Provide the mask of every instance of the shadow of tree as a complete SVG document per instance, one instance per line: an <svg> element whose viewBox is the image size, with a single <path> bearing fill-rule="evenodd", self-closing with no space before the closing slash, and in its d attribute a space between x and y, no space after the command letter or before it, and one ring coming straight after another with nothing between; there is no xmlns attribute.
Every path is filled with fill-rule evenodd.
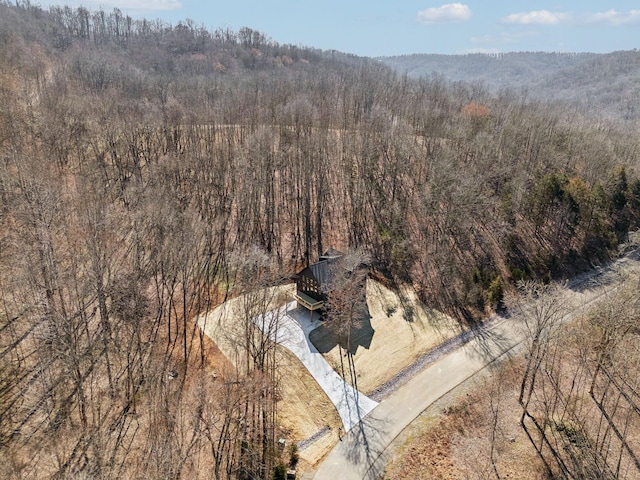
<svg viewBox="0 0 640 480"><path fill-rule="evenodd" d="M475 341L474 353L485 361L490 362L506 354L507 358L510 357L513 346L512 339L508 338L494 327L496 322L503 317L496 317L490 321L475 327L470 330L469 340L474 339Z"/></svg>
<svg viewBox="0 0 640 480"><path fill-rule="evenodd" d="M364 418L347 433L343 438L343 443L345 451L345 456L351 464L363 467L363 479L372 480L380 478L383 472L388 459L383 457L390 440L379 433L387 431L385 425L389 421L371 415Z"/></svg>
<svg viewBox="0 0 640 480"><path fill-rule="evenodd" d="M321 325L309 333L309 339L313 346L321 353L327 353L339 345L345 350L355 355L359 347L369 349L375 331L371 324L371 317L368 311L364 316L353 324L349 335L340 336L325 324Z"/></svg>

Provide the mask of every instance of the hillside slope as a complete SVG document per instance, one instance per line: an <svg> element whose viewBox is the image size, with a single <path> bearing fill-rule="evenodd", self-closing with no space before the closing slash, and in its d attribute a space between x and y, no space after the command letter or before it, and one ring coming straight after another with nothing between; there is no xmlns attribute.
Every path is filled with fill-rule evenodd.
<svg viewBox="0 0 640 480"><path fill-rule="evenodd" d="M367 251L369 274L390 288L408 284L419 301L468 327L503 306L503 296L521 281L565 278L605 261L640 223L640 145L636 133L558 105L541 104L513 93L496 95L483 88L431 78L414 81L375 61L278 43L251 29L209 31L186 20L175 25L129 18L124 12L56 7L46 10L27 2L0 2L0 13L0 436L2 477L197 478L267 478L287 454L277 446L283 428L278 419L280 356L251 320L267 309L271 299L254 295L244 304L237 342L239 359L228 366L191 319L226 301L284 283L331 246L342 251Z"/></svg>
<svg viewBox="0 0 640 480"><path fill-rule="evenodd" d="M494 92L505 89L526 93L529 97L543 101L553 101L580 107L590 116L635 122L639 119L638 88L640 77L640 53L634 50L614 52L609 54L520 52L496 54L440 55L422 54L377 58L383 63L413 78L423 78L435 75L452 82L460 81L484 86Z"/></svg>
<svg viewBox="0 0 640 480"><path fill-rule="evenodd" d="M567 53L521 52L511 52L498 54L477 54L455 55L421 54L381 57L377 59L400 73L406 74L412 78L428 77L432 75L440 75L451 81L461 81L471 83L481 83L494 91L500 88L512 88L517 89L528 86L544 78L570 68L578 66L598 56L597 54L589 53L572 54Z"/></svg>

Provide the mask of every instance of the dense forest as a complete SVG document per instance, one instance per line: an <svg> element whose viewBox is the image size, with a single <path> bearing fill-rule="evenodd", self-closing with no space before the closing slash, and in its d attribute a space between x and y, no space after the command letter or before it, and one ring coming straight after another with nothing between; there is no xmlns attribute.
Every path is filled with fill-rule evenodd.
<svg viewBox="0 0 640 480"><path fill-rule="evenodd" d="M0 3L0 299L0 471L4 478L269 478L277 460L276 375L271 351L248 330L242 340L246 362L224 382L193 378L188 371L207 364L208 344L191 319L232 296L283 282L329 247L369 252L372 275L392 285L411 285L424 303L471 323L501 306L502 294L522 280L561 279L607 260L640 220L639 142L635 133L565 107L533 102L511 93L493 94L481 87L437 78L410 79L373 60L277 43L254 29L208 31L189 20L173 25L131 18L121 12L53 7L46 11L25 1ZM248 320L273 299L256 297L245 313Z"/></svg>

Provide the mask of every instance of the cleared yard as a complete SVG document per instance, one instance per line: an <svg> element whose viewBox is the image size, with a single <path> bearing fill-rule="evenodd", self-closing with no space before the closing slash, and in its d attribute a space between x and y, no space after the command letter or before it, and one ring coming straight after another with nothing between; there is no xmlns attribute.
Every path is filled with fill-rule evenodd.
<svg viewBox="0 0 640 480"><path fill-rule="evenodd" d="M366 394L374 390L396 375L422 355L447 339L459 333L458 324L450 317L423 307L412 292L404 291L399 295L370 278L367 282L367 301L371 317L371 329L367 328L364 334L370 336L361 344L368 344L369 348L359 347L354 358L358 376L358 388ZM300 442L311 439L305 443L300 452L302 470L317 464L338 440L338 428L342 423L333 404L301 362L288 350L279 346L278 353L281 400L279 404L279 423L292 441ZM238 297L197 318L198 324L232 363L235 357L234 334L244 329L236 312L242 299ZM340 373L340 353L336 345L327 334L325 359ZM282 305L293 291L293 284L281 287L273 287L281 303L272 305L274 309ZM322 335L316 335L314 342L323 342Z"/></svg>
<svg viewBox="0 0 640 480"><path fill-rule="evenodd" d="M373 332L368 349L363 347L358 348L354 358L358 381L358 389L368 395L380 386L417 360L422 355L460 332L459 324L453 318L423 306L412 291L404 289L398 294L370 278L367 282L367 299ZM340 354L338 348L334 348L326 354L327 361L340 373Z"/></svg>
<svg viewBox="0 0 640 480"><path fill-rule="evenodd" d="M281 397L279 404L279 423L283 430L295 441L300 441L310 437L328 426L339 426L341 422L336 410L332 403L303 365L290 351L278 346L279 382ZM244 330L237 312L242 299L238 297L229 301L209 312L201 315L196 320L198 324L229 360L233 363L235 358L234 339L237 333ZM275 296L286 300L291 289L290 285L283 287L274 287L281 295ZM279 305L272 305L273 309Z"/></svg>

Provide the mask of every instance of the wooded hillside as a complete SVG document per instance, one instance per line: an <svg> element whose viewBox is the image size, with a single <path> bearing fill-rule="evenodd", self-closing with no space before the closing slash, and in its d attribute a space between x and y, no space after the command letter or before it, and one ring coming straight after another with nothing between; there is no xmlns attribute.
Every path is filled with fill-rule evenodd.
<svg viewBox="0 0 640 480"><path fill-rule="evenodd" d="M400 73L405 73L411 78L428 77L434 75L440 75L450 81L463 81L469 83L483 83L490 89L527 87L548 76L573 68L577 68L600 55L588 53L520 52L509 52L507 53L475 53L456 55L448 55L421 53L378 58L383 63L390 66Z"/></svg>
<svg viewBox="0 0 640 480"><path fill-rule="evenodd" d="M612 52L607 54L577 53L515 52L511 53L452 55L417 54L391 57L380 57L380 61L402 74L406 74L411 78L438 76L449 82L461 81L480 84L494 92L501 90L513 90L540 101L549 101L566 104L566 108L578 108L587 115L637 125L640 115L640 108L637 84L640 77L640 54L637 50Z"/></svg>
<svg viewBox="0 0 640 480"><path fill-rule="evenodd" d="M187 370L207 363L209 347L190 319L230 296L282 281L329 247L370 251L373 271L390 284L411 284L424 302L468 322L499 306L503 292L520 280L561 278L606 260L640 219L639 146L636 135L564 109L530 103L514 95L493 96L481 88L429 79L411 80L372 60L280 44L251 29L208 31L188 20L173 27L156 21L135 21L121 13L55 7L46 11L27 2L0 2L0 299L0 470L3 476L133 478L141 477L239 478L267 478L275 461L273 364L268 351L247 352L247 371L233 373L233 381L209 385L189 378Z"/></svg>

